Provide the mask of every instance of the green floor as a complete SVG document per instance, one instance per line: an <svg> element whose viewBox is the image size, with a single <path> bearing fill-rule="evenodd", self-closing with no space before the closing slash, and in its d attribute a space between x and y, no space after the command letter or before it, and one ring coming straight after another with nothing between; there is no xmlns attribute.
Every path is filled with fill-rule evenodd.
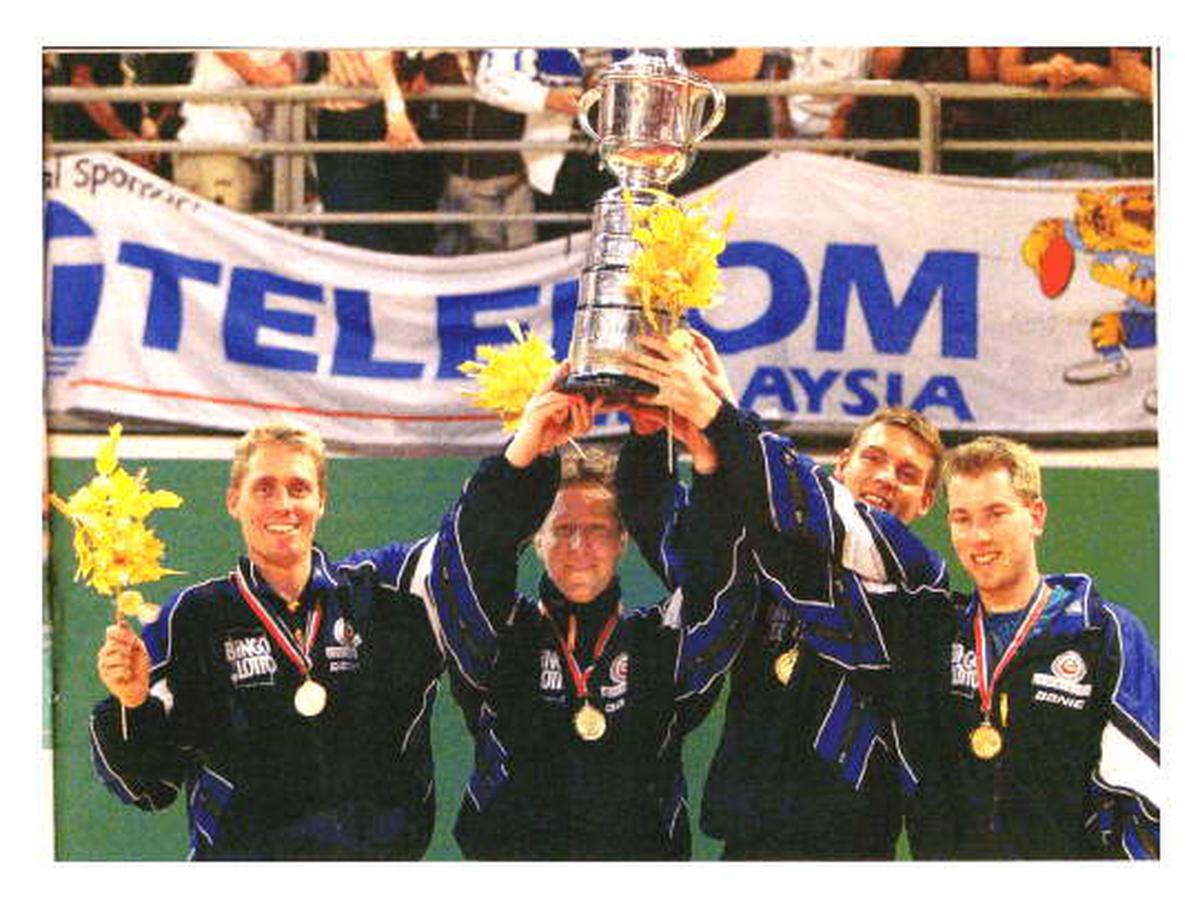
<svg viewBox="0 0 1200 904"><path fill-rule="evenodd" d="M148 814L120 804L105 791L91 770L86 739L87 713L103 692L95 675L94 656L111 613L105 602L72 581L74 564L69 527L55 514L48 576L52 645L50 704L54 751L56 854L60 860L175 860L186 855L184 810L178 803L165 813ZM1046 470L1043 483L1051 511L1039 558L1045 571L1089 571L1106 597L1129 605L1158 639L1158 474L1148 470L1058 470ZM474 459L431 460L344 459L331 463L330 500L317 540L335 557L357 548L429 533L474 466ZM131 472L144 464L150 470L152 486L172 489L187 498L184 509L157 513L152 522L167 544L169 565L188 573L145 587L161 603L175 589L227 570L241 550L239 533L224 511L225 461L123 461ZM450 830L472 754L462 721L444 684L433 717L439 817L428 859L459 859ZM692 800L694 859L716 859L720 845L699 832L696 820L704 772L718 740L724 702L686 742L685 763ZM626 599L636 602L657 600L659 585L634 552L627 558L622 575ZM50 468L52 487L63 496L91 477L91 461L53 459ZM939 505L918 528L924 538L950 557L943 510ZM537 568L527 559L522 573L524 585L531 586ZM955 586L966 586L962 571L954 571Z"/></svg>

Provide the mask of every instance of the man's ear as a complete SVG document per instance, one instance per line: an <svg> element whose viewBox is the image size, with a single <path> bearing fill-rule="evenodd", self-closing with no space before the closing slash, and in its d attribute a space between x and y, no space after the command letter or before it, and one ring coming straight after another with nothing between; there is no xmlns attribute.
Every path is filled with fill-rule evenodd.
<svg viewBox="0 0 1200 904"><path fill-rule="evenodd" d="M531 539L531 544L538 558L543 564L546 562L545 541L544 532L540 530L535 532Z"/></svg>
<svg viewBox="0 0 1200 904"><path fill-rule="evenodd" d="M1047 503L1040 497L1029 503L1028 507L1034 522L1034 528L1033 532L1035 537L1039 537L1043 534L1048 511Z"/></svg>
<svg viewBox="0 0 1200 904"><path fill-rule="evenodd" d="M923 492L919 509L916 516L913 520L923 517L933 506L936 500L936 491L927 487Z"/></svg>
<svg viewBox="0 0 1200 904"><path fill-rule="evenodd" d="M843 472L851 457L851 451L849 447L845 447L839 452L835 460L833 471L833 475L839 482L843 482Z"/></svg>

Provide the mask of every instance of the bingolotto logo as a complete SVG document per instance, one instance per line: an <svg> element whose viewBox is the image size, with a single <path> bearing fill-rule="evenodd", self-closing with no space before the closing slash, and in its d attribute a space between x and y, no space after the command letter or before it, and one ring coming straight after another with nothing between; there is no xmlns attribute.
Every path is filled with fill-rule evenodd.
<svg viewBox="0 0 1200 904"><path fill-rule="evenodd" d="M57 201L48 201L44 215L44 226L46 270L47 350L46 373L50 380L69 374L89 339L96 321L103 284L104 272L100 243L93 228L69 207Z"/></svg>

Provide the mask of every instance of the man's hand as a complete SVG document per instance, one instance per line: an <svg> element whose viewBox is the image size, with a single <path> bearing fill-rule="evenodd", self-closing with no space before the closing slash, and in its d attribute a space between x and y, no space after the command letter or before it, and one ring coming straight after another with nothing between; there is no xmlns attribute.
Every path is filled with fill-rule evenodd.
<svg viewBox="0 0 1200 904"><path fill-rule="evenodd" d="M678 347L663 337L650 334L637 337L645 352L625 352L622 357L627 373L655 386L658 390L656 395L641 399L647 404L667 407L702 430L711 423L720 408L722 399L718 393L728 386L728 381L716 361L718 369L714 374L705 355L710 353L715 357L710 345L704 350L693 345ZM723 386L720 391L714 386Z"/></svg>
<svg viewBox="0 0 1200 904"><path fill-rule="evenodd" d="M553 111L575 116L578 111L578 102L581 96L581 90L575 86L549 88L544 105L545 110Z"/></svg>
<svg viewBox="0 0 1200 904"><path fill-rule="evenodd" d="M401 147L420 147L422 143L416 128L407 115L405 108L396 108L388 107L386 115L386 130L385 139L388 144Z"/></svg>
<svg viewBox="0 0 1200 904"><path fill-rule="evenodd" d="M692 339L693 347L704 365L706 370L706 382L722 401L728 401L735 404L735 394L730 380L722 362L712 342L700 332L689 328L687 331Z"/></svg>
<svg viewBox="0 0 1200 904"><path fill-rule="evenodd" d="M589 402L582 395L559 392L554 388L569 372L569 362L563 362L543 383L526 404L519 426L513 439L505 450L505 457L516 468L525 468L540 455L548 453L576 437L586 434L591 428L594 414L600 404L600 398Z"/></svg>
<svg viewBox="0 0 1200 904"><path fill-rule="evenodd" d="M623 411L629 418L632 432L638 435L649 435L665 429L686 447L692 456L693 470L700 474L712 474L718 469L719 460L715 447L695 424L681 416L672 416L668 409L641 404L626 404L615 406L615 410Z"/></svg>
<svg viewBox="0 0 1200 904"><path fill-rule="evenodd" d="M149 681L150 661L145 645L123 619L118 624L107 626L104 642L97 654L97 666L100 679L108 691L127 708L135 708L145 701L149 693Z"/></svg>

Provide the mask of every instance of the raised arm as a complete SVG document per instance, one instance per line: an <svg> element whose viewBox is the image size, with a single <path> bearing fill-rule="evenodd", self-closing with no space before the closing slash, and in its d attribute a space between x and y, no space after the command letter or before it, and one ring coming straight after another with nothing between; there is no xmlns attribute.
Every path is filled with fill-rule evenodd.
<svg viewBox="0 0 1200 904"><path fill-rule="evenodd" d="M554 501L560 478L560 464L556 449L571 438L587 432L591 425L592 407L580 397L557 392L552 388L561 371L551 376L527 404L518 431L503 453L484 460L466 485L455 507L444 517L433 549L429 584L448 651L463 677L476 688L486 688L497 650L497 626L508 616L515 598L518 556L523 546L541 524Z"/></svg>

